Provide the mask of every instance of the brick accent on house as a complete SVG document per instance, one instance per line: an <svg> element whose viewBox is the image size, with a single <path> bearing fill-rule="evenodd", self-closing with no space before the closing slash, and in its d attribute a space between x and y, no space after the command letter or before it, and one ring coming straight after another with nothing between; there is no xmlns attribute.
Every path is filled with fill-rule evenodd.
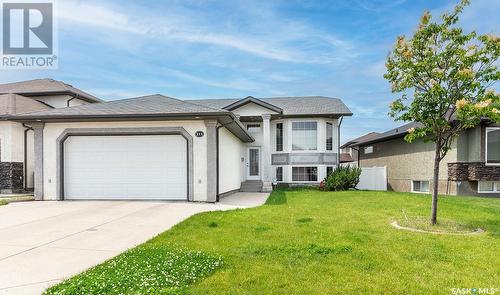
<svg viewBox="0 0 500 295"><path fill-rule="evenodd" d="M500 166L487 166L481 162L457 162L455 163L448 163L448 176L450 180L459 181L464 181L468 180L473 181L491 181L500 179Z"/></svg>
<svg viewBox="0 0 500 295"><path fill-rule="evenodd" d="M0 162L0 192L11 193L9 192L23 191L23 182L24 166L22 162Z"/></svg>

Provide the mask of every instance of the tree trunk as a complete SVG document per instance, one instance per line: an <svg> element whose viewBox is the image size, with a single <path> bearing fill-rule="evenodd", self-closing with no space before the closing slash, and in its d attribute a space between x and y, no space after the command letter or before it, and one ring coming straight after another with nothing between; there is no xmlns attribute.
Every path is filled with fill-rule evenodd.
<svg viewBox="0 0 500 295"><path fill-rule="evenodd" d="M437 214L438 196L439 174L440 156L441 149L440 145L436 143L436 147L434 163L433 176L432 200L431 215L431 224L434 225L437 223Z"/></svg>

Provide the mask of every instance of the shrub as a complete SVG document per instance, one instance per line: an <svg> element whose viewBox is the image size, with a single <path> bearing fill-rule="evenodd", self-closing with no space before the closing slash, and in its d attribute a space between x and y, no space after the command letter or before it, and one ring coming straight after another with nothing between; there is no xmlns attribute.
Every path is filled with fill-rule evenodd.
<svg viewBox="0 0 500 295"><path fill-rule="evenodd" d="M359 182L359 178L361 173L361 169L357 167L353 167L349 166L345 167L341 166L327 176L324 181L324 186L325 190L332 191L339 191L348 190L356 187Z"/></svg>

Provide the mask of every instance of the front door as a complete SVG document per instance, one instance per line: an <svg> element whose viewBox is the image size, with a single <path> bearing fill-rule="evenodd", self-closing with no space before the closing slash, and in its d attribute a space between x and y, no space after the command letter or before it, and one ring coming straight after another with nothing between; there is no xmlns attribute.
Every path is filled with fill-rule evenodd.
<svg viewBox="0 0 500 295"><path fill-rule="evenodd" d="M252 148L248 148L247 159L247 164L246 162L247 170L247 179L252 180L259 180L260 178L260 148L258 147L250 147Z"/></svg>

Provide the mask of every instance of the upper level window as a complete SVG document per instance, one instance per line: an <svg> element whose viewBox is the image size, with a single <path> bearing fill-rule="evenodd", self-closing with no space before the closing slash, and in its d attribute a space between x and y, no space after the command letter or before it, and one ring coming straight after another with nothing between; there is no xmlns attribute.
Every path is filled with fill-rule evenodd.
<svg viewBox="0 0 500 295"><path fill-rule="evenodd" d="M261 125L259 124L248 124L247 126L247 130L251 133L260 132Z"/></svg>
<svg viewBox="0 0 500 295"><path fill-rule="evenodd" d="M373 146L368 146L364 148L364 152L365 154L369 154L373 153Z"/></svg>
<svg viewBox="0 0 500 295"><path fill-rule="evenodd" d="M485 146L486 162L487 165L500 165L500 127L486 127L486 142Z"/></svg>
<svg viewBox="0 0 500 295"><path fill-rule="evenodd" d="M276 126L276 151L283 151L283 123L277 123Z"/></svg>
<svg viewBox="0 0 500 295"><path fill-rule="evenodd" d="M292 122L292 150L298 151L305 150L317 150L317 122Z"/></svg>
<svg viewBox="0 0 500 295"><path fill-rule="evenodd" d="M331 151L333 150L333 124L329 122L327 122L326 125L326 150Z"/></svg>

